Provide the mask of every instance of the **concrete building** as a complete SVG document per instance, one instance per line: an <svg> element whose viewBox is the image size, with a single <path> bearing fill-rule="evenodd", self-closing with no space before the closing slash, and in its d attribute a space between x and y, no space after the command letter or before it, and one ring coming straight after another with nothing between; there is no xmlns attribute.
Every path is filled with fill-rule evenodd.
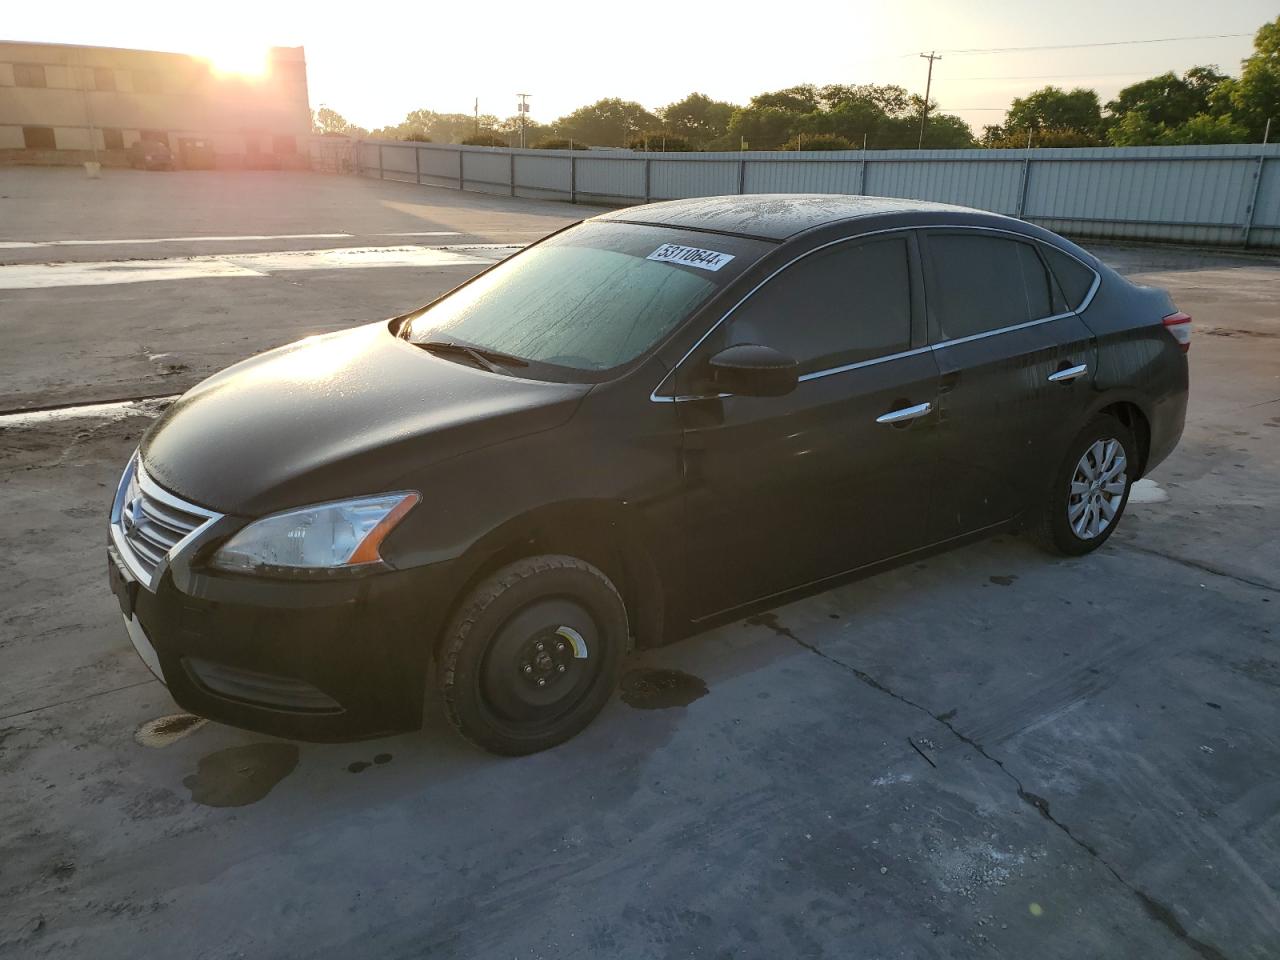
<svg viewBox="0 0 1280 960"><path fill-rule="evenodd" d="M99 47L0 41L0 163L76 164L96 157L106 166L128 165L128 148L141 138L168 143L178 167L304 168L311 125L304 48L271 48L265 75L258 77L218 74L205 59L181 54Z"/></svg>

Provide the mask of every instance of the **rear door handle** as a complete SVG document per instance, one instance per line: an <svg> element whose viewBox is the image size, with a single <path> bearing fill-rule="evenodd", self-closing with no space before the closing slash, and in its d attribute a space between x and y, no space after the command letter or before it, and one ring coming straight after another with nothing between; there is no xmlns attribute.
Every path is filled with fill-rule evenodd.
<svg viewBox="0 0 1280 960"><path fill-rule="evenodd" d="M895 410L877 417L876 422L880 424L895 424L914 420L927 415L933 411L932 403L926 402Z"/></svg>
<svg viewBox="0 0 1280 960"><path fill-rule="evenodd" d="M1087 374L1088 370L1087 364L1081 364L1057 371L1049 376L1048 380L1055 383L1068 382L1072 381Z"/></svg>

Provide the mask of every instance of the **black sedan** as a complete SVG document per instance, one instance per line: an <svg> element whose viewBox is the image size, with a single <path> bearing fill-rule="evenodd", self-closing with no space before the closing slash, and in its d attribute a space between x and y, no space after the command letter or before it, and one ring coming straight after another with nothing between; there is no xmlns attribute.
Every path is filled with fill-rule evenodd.
<svg viewBox="0 0 1280 960"><path fill-rule="evenodd" d="M880 198L770 195L674 201L607 213L554 234L413 313L277 349L233 366L186 393L147 433L125 472L110 515L110 575L135 647L184 708L229 724L307 739L350 739L419 726L428 683L438 684L448 718L468 740L499 754L524 754L559 744L586 726L611 696L628 648L664 643L718 621L1010 528L1023 527L1050 550L1077 556L1103 545L1121 520L1132 483L1169 455L1181 436L1187 399L1189 322L1161 291L1132 285L1075 244L1028 223L958 207Z"/></svg>

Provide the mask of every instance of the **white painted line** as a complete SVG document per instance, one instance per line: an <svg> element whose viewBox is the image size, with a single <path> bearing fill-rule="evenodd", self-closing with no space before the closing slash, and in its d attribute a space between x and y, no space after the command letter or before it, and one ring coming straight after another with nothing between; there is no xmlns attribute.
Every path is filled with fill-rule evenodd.
<svg viewBox="0 0 1280 960"><path fill-rule="evenodd" d="M0 428L23 428L74 419L98 419L119 420L135 415L155 418L171 403L179 398L177 394L153 399L93 404L49 410L41 410L0 415Z"/></svg>
<svg viewBox="0 0 1280 960"><path fill-rule="evenodd" d="M12 249L60 246L123 245L178 243L253 241L295 239L348 239L354 235L347 233L318 233L314 234L217 236L152 238L108 239L71 239L40 241L0 241L0 249Z"/></svg>
<svg viewBox="0 0 1280 960"><path fill-rule="evenodd" d="M506 245L479 245L455 248L418 246L363 247L199 256L141 260L0 265L0 289L33 289L191 279L261 277L275 272L383 267L435 267L486 264L502 259L521 247Z"/></svg>
<svg viewBox="0 0 1280 960"><path fill-rule="evenodd" d="M212 236L148 238L96 239L65 239L38 241L16 240L0 240L0 249L24 249L63 246L122 245L254 241L300 239L350 239L360 235L348 233L312 233L308 234ZM460 236L459 231L422 231L410 232L374 233L367 236L394 237L437 237Z"/></svg>

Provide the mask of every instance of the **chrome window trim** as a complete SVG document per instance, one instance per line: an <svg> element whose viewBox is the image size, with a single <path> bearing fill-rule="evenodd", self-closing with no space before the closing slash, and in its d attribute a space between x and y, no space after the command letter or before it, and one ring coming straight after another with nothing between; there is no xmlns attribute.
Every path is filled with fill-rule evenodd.
<svg viewBox="0 0 1280 960"><path fill-rule="evenodd" d="M151 592L173 559L193 540L224 515L185 501L168 492L153 481L142 466L140 454L136 450L122 474L111 509L109 528L111 541L134 578ZM174 544L162 557L150 574L144 569L124 535L121 514L130 479L135 473L140 490L149 497L169 507L204 519Z"/></svg>
<svg viewBox="0 0 1280 960"><path fill-rule="evenodd" d="M729 397L734 394L661 396L657 393L667 381L676 374L683 363L740 307L758 291L782 272L806 257L840 243L846 243L885 234L946 229L960 231L979 231L1009 235L1023 242L1050 245L1046 241L1011 230L987 226L947 224L929 224L887 228L836 239L804 252L776 269L758 283L724 313L671 368L654 387L649 398L651 402L669 403ZM1072 316L1088 308L1101 284L1101 275L1093 266L1069 251L1053 246L1057 251L1073 258L1093 274L1094 280L1087 294L1078 306L1065 312L960 338L951 339L903 352L808 373L799 377L797 382L805 382L860 368L954 345L1026 328ZM1047 263L1045 268L1052 272Z"/></svg>
<svg viewBox="0 0 1280 960"><path fill-rule="evenodd" d="M931 346L925 346L839 366L811 372L798 377L798 382L806 382L845 372L916 355L926 353L932 350Z"/></svg>

